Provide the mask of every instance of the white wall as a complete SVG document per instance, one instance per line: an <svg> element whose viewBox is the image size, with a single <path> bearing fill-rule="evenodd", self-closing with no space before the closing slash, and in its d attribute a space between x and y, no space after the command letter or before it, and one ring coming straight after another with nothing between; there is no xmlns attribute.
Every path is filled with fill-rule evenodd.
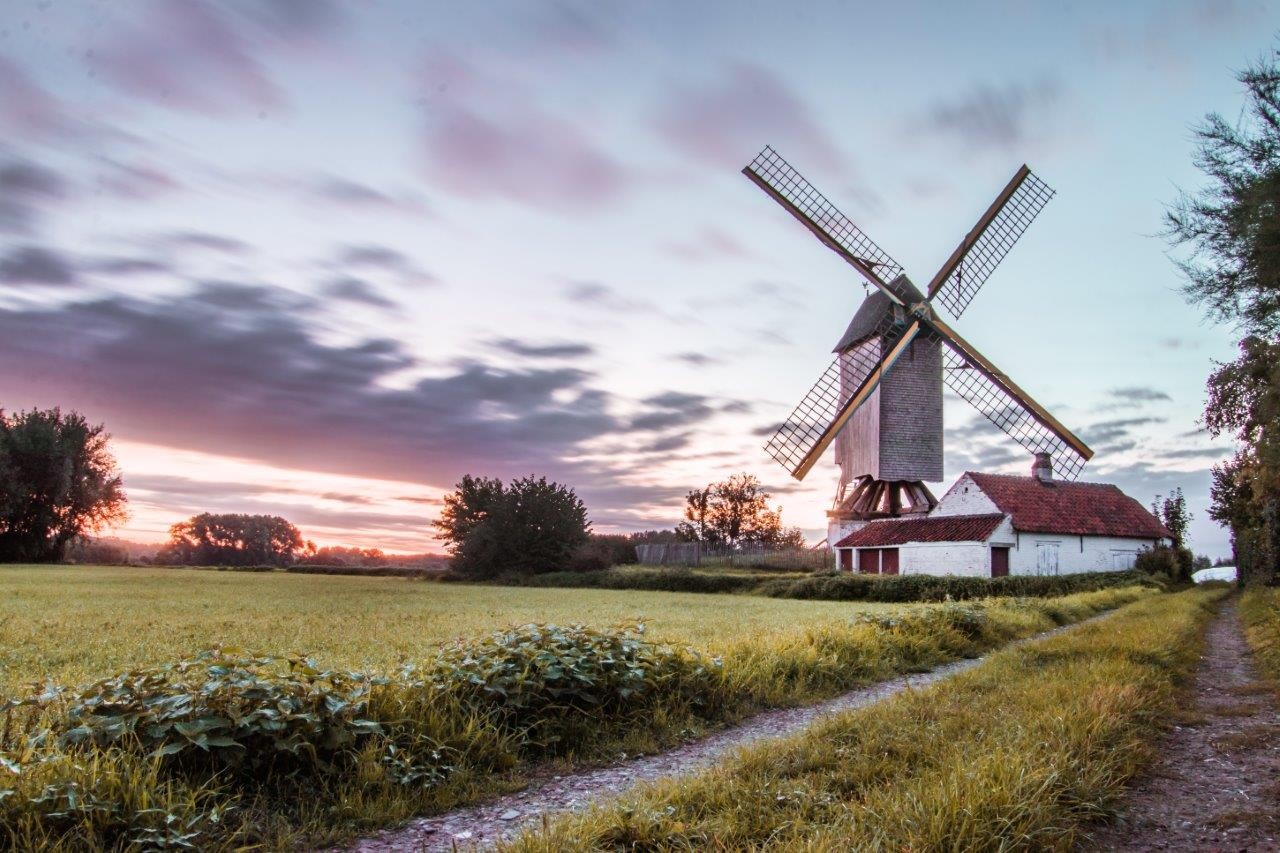
<svg viewBox="0 0 1280 853"><path fill-rule="evenodd" d="M930 513L930 517L943 516L992 514L1001 512L997 505L965 474L941 498L937 507Z"/></svg>
<svg viewBox="0 0 1280 853"><path fill-rule="evenodd" d="M952 575L982 577L990 577L990 548L983 542L939 542L935 543L915 543L899 546L899 565L901 574L913 574Z"/></svg>
<svg viewBox="0 0 1280 853"><path fill-rule="evenodd" d="M829 519L827 543L829 547L834 549L836 543L853 532L865 526L870 522L863 520L839 519Z"/></svg>
<svg viewBox="0 0 1280 853"><path fill-rule="evenodd" d="M1153 545L1153 540L1115 537L1066 535L1020 532L1015 536L1015 548L1010 551L1010 573L1018 575L1041 574L1038 564L1038 543L1058 543L1058 574L1113 570L1115 554L1135 555L1140 551Z"/></svg>

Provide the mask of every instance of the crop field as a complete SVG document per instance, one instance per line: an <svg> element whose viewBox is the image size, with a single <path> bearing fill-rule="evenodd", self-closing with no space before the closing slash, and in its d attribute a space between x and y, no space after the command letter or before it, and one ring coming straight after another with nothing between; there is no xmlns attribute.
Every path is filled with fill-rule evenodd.
<svg viewBox="0 0 1280 853"><path fill-rule="evenodd" d="M746 638L767 642L771 637L848 621L861 613L892 613L918 609L921 605L776 600L756 597L638 591L465 586L387 578L114 567L0 565L0 693L48 678L66 685L107 676L127 668L172 661L216 645L231 645L266 654L306 652L325 666L382 670L433 651L443 643L529 622L580 623L603 628L644 619L652 639L691 645L713 652Z"/></svg>

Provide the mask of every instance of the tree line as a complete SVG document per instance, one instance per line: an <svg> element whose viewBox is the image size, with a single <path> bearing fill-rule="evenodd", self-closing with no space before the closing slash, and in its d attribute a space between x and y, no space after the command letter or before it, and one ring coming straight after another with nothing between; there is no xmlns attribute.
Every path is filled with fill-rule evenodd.
<svg viewBox="0 0 1280 853"><path fill-rule="evenodd" d="M1189 247L1192 256L1178 263L1185 280L1183 290L1188 301L1203 308L1211 319L1230 326L1239 334L1236 359L1218 364L1208 378L1204 425L1212 436L1230 436L1237 442L1234 457L1212 469L1210 516L1229 528L1235 562L1242 581L1272 582L1280 569L1280 50L1272 49L1267 57L1247 67L1237 78L1245 91L1245 106L1236 122L1212 113L1196 128L1197 148L1195 163L1208 180L1202 191L1183 194L1167 213L1168 234L1175 245Z"/></svg>

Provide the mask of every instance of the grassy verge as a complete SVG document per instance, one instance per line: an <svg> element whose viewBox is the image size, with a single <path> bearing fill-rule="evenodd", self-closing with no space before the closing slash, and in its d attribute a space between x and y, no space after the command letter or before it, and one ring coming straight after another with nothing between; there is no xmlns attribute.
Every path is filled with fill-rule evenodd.
<svg viewBox="0 0 1280 853"><path fill-rule="evenodd" d="M649 786L619 804L551 823L543 832L529 833L511 847L519 852L606 849L673 850L699 849L936 850L1070 849L1077 827L1101 814L1142 762L1159 719L1173 704L1176 683L1194 666L1201 627L1223 590L1199 590L1148 598L1103 621L1048 640L998 654L969 673L820 724L798 736L754 747L737 759L692 779Z"/></svg>
<svg viewBox="0 0 1280 853"><path fill-rule="evenodd" d="M1245 630L1246 638L1254 654L1254 659L1262 676L1280 693L1280 589L1252 587L1246 590L1241 600L1239 611Z"/></svg>
<svg viewBox="0 0 1280 853"><path fill-rule="evenodd" d="M1150 590L1126 587L1052 599L1001 600L940 606L828 625L766 640L742 640L716 647L717 656L649 642L638 636L588 629L529 626L446 648L433 657L385 677L321 670L313 661L258 659L234 649L164 668L139 671L65 691L50 689L6 710L0 731L0 837L16 849L114 848L188 845L200 849L321 845L410 816L481 798L518 782L521 769L546 760L597 761L617 754L659 747L764 706L800 703L904 672L921 670L1150 596Z"/></svg>

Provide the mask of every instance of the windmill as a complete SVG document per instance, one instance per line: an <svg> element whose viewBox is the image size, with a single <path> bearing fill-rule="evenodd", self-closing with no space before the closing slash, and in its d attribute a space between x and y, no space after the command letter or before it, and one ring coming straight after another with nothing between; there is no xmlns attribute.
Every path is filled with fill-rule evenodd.
<svg viewBox="0 0 1280 853"><path fill-rule="evenodd" d="M937 315L935 301L958 319L994 270L1055 193L1024 165L1020 168L921 292L896 262L777 153L767 146L742 172L874 286L835 347L835 359L764 447L768 453L801 480L834 441L841 476L831 517L833 529L848 529L848 523L929 511L937 502L923 482L943 479L942 388L944 384L1041 461L1047 453L1058 475L1074 480L1093 451Z"/></svg>

